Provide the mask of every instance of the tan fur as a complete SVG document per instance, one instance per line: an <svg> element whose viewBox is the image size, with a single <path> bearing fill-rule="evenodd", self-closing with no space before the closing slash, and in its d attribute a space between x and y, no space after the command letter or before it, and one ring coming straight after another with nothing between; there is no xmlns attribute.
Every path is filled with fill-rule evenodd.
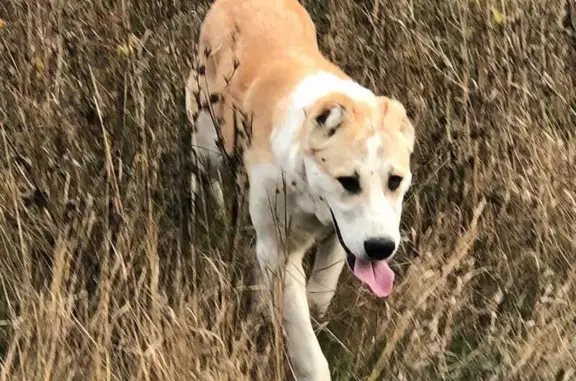
<svg viewBox="0 0 576 381"><path fill-rule="evenodd" d="M340 69L325 59L318 49L315 26L307 13L296 0L217 0L209 11L201 28L198 48L200 65L205 67L205 83L200 77L200 86L205 93L223 95L226 109L231 110L233 104L253 116L253 142L254 146L266 147L274 124L276 106L282 102L296 83L306 75L319 69L323 69L343 78L349 78ZM223 118L221 125L227 150L232 151L233 124L231 111L223 114L219 108L217 118ZM189 88L197 87L192 76L188 82ZM234 61L240 65L234 71Z"/></svg>

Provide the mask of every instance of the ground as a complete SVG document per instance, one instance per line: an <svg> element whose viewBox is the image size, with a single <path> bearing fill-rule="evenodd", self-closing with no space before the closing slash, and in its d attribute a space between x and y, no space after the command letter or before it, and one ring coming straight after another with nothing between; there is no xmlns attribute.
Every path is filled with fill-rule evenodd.
<svg viewBox="0 0 576 381"><path fill-rule="evenodd" d="M38 380L285 380L289 372L277 317L262 324L246 312L246 288L254 258L253 232L244 213L234 224L230 212L217 216L209 198L197 206L198 218L192 219L190 200L190 130L184 111L184 82L190 68L198 26L207 6L191 0L125 0L45 1L13 0L0 3L0 336L1 380ZM567 381L576 377L576 269L573 264L576 230L576 6L560 0L381 0L304 0L316 23L321 49L363 85L404 102L417 130L413 188L406 199L402 252L396 257L397 285L390 299L378 300L346 271L319 335L336 381L355 380L544 380ZM235 197L227 191L227 204Z"/></svg>

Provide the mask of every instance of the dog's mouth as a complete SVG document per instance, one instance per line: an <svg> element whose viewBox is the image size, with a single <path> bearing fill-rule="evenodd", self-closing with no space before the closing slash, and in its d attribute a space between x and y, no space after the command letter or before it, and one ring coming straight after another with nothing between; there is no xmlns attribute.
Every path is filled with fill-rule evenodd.
<svg viewBox="0 0 576 381"><path fill-rule="evenodd" d="M340 243L344 249L347 255L346 259L347 263L354 275L364 283L368 285L371 290L376 296L381 298L389 296L392 292L395 276L394 272L390 268L386 261L372 261L359 258L352 253L343 240L341 232L335 217L331 208L330 209L331 215L336 234Z"/></svg>

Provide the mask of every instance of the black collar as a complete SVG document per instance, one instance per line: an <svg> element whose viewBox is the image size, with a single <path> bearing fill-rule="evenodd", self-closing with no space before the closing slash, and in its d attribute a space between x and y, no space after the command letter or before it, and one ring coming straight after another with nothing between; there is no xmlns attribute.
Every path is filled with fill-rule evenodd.
<svg viewBox="0 0 576 381"><path fill-rule="evenodd" d="M328 206L328 207L330 211L333 223L336 234L340 243L344 249L347 255L347 262L351 269L352 269L353 271L356 258L355 256L349 249L344 242L337 222L333 212L329 205Z"/></svg>

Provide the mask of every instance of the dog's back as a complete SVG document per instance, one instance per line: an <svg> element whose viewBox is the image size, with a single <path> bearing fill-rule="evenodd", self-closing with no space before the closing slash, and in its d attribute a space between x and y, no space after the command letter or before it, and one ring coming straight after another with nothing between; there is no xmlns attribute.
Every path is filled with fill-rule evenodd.
<svg viewBox="0 0 576 381"><path fill-rule="evenodd" d="M215 48L229 46L231 43L230 38L238 37L239 47L246 59L258 56L273 56L279 52L284 52L288 50L295 50L305 54L316 53L318 48L316 42L315 27L309 15L297 0L216 0L205 17L200 34L200 45L210 46Z"/></svg>
<svg viewBox="0 0 576 381"><path fill-rule="evenodd" d="M190 75L187 86L190 93L199 93L200 101L195 103L209 107L219 123L226 149L231 152L234 132L234 108L240 109L251 116L253 133L252 140L255 145L267 146L273 123L276 108L302 77L319 69L331 72L340 77L347 77L342 71L324 58L318 49L315 27L309 15L297 0L216 0L206 15L201 28L198 46L198 70ZM187 106L191 120L201 111L191 104ZM200 130L203 126L213 131L212 123L195 123Z"/></svg>

